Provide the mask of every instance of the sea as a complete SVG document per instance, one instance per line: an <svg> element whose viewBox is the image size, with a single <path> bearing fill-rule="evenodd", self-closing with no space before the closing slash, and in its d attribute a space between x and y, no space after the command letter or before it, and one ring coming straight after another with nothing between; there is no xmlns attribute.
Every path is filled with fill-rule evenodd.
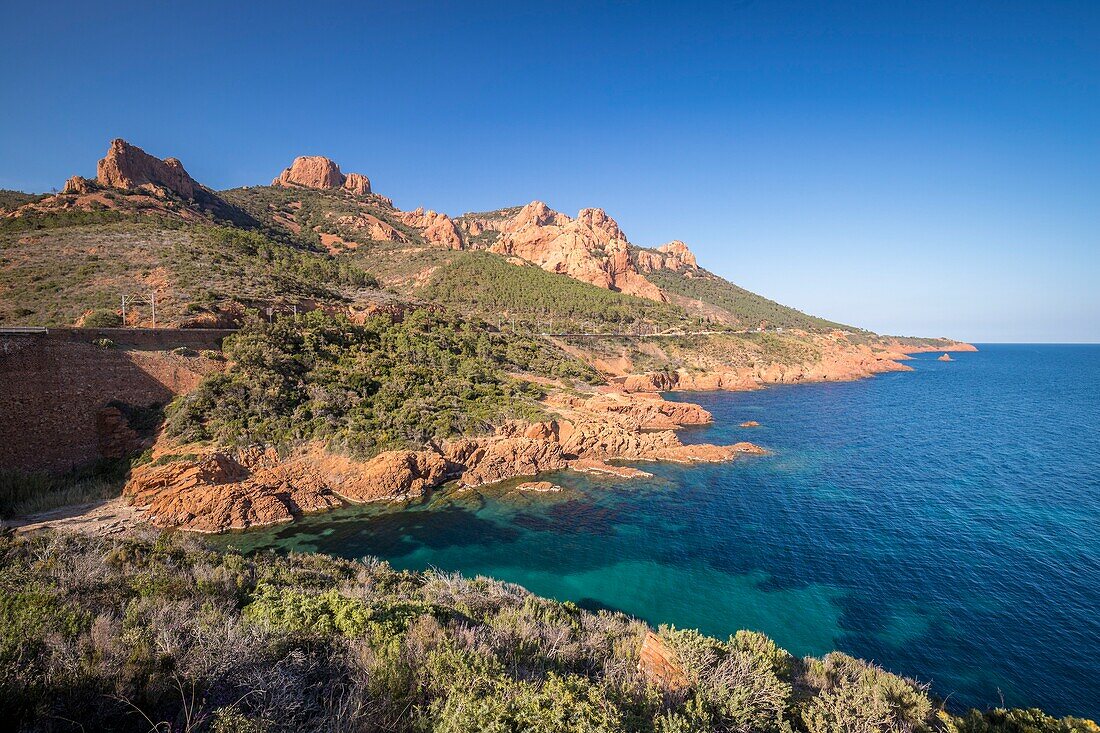
<svg viewBox="0 0 1100 733"><path fill-rule="evenodd" d="M715 415L712 425L681 430L684 442L729 443L748 439L769 449L768 455L719 464L628 463L653 474L653 478L625 480L562 472L539 477L563 487L559 493L519 492L516 480L465 492L445 487L416 505L342 509L283 526L222 535L218 541L246 550L320 551L350 558L376 556L401 569L436 569L515 582L536 593L594 609L615 609L657 625L694 628L723 638L742 628L763 631L796 656L839 650L924 682L953 709L1019 706L1100 719L1100 345L989 345L942 363L935 354L916 355L906 371L853 382L777 386L753 392L671 393L666 398L699 403Z"/></svg>

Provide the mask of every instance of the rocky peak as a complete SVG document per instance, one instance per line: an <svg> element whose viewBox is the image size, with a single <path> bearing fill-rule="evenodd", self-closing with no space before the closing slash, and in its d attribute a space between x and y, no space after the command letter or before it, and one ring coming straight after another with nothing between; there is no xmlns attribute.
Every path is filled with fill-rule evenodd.
<svg viewBox="0 0 1100 733"><path fill-rule="evenodd" d="M685 243L679 240L674 240L659 246L657 250L669 256L666 259L666 266L670 269L697 269L697 263L695 255L691 252Z"/></svg>
<svg viewBox="0 0 1100 733"><path fill-rule="evenodd" d="M448 215L430 210L425 211L424 207L419 207L412 212L397 212L396 216L405 224L421 229L421 234L427 242L454 250L463 249L463 241L458 228L454 222Z"/></svg>
<svg viewBox="0 0 1100 733"><path fill-rule="evenodd" d="M698 268L695 256L682 241L674 240L652 250L644 249L635 250L634 258L638 268L644 272L650 272L656 270L697 270Z"/></svg>
<svg viewBox="0 0 1100 733"><path fill-rule="evenodd" d="M545 202L535 200L526 205L516 214L511 223L511 228L521 228L525 226L549 226L558 225L568 222L569 218L551 209Z"/></svg>
<svg viewBox="0 0 1100 733"><path fill-rule="evenodd" d="M577 220L591 228L604 243L608 243L612 240L628 241L617 222L612 218L601 208L583 208L578 214Z"/></svg>
<svg viewBox="0 0 1100 733"><path fill-rule="evenodd" d="M364 175L357 173L347 173L342 187L355 195L362 195L371 193L371 184L369 179Z"/></svg>
<svg viewBox="0 0 1100 733"><path fill-rule="evenodd" d="M107 155L97 163L97 182L102 186L126 190L143 189L159 194L169 191L187 200L194 200L201 186L188 174L179 160L174 158L158 159L141 149L121 139L116 139L111 142Z"/></svg>
<svg viewBox="0 0 1100 733"><path fill-rule="evenodd" d="M291 166L287 168L276 178L272 182L272 186L292 187L297 186L316 189L330 189L343 188L352 193L361 195L372 192L370 182L366 176L356 173L343 174L337 163L327 157L319 156L300 156L295 158Z"/></svg>

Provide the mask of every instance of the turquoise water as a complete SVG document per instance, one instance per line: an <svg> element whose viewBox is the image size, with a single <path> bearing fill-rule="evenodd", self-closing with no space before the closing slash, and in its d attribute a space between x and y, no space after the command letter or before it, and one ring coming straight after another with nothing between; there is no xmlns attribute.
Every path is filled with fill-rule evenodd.
<svg viewBox="0 0 1100 733"><path fill-rule="evenodd" d="M851 383L778 387L752 393L671 394L670 398L699 402L715 414L715 426L682 430L684 441L730 442L748 438L773 450L772 455L721 465L634 464L656 474L653 479L625 481L562 473L548 477L568 489L560 494L520 495L511 483L462 493L439 491L423 504L402 509L356 508L308 518L294 525L226 536L237 547L315 550L351 557L376 555L404 569L435 567L518 582L536 593L724 636L740 628L761 629L795 654L820 654L836 648L926 681L954 706L1040 706L1053 713L1100 717L1100 481L1100 346L990 346L946 364L927 354L909 362L917 370ZM763 424L755 430L736 427L750 418Z"/></svg>

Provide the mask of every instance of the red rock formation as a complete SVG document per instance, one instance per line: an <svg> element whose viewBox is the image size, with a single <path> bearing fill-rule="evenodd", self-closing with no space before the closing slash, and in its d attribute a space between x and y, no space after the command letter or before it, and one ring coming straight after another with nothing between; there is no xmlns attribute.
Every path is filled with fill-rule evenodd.
<svg viewBox="0 0 1100 733"><path fill-rule="evenodd" d="M567 466L561 444L550 439L536 439L525 437L507 437L471 440L465 439L448 444L445 450L447 460L461 472L460 483L465 486L476 486L521 476L533 476L542 472L562 469Z"/></svg>
<svg viewBox="0 0 1100 733"><path fill-rule="evenodd" d="M547 403L553 407L573 409L600 415L613 414L629 418L638 429L667 429L690 425L702 425L711 423L712 415L700 406L692 403L666 401L656 393L638 392L633 394L616 393L600 394L589 397L580 397L563 394L551 397Z"/></svg>
<svg viewBox="0 0 1100 733"><path fill-rule="evenodd" d="M232 455L216 451L197 457L143 466L133 472L124 493L158 525L208 532L286 521L299 514L338 506L341 498L353 502L409 499L455 476L467 488L565 468L613 474L625 478L649 475L638 469L607 464L608 459L686 462L728 461L740 453L763 453L761 448L745 442L729 446L683 445L672 430L649 431L642 426L696 424L709 420L709 414L697 406L663 401L658 395L599 395L585 399L564 400L559 403L570 418L531 424L518 422L504 424L494 436L456 439L437 449L388 451L364 462L328 452L320 443L307 446L289 458L281 458L272 451L248 450ZM155 452L164 453L170 449L161 445Z"/></svg>
<svg viewBox="0 0 1100 733"><path fill-rule="evenodd" d="M97 163L97 182L102 186L126 190L141 189L162 195L167 191L189 200L194 200L201 186L189 176L178 159L172 158L158 159L121 139L116 139L111 142L107 155Z"/></svg>
<svg viewBox="0 0 1100 733"><path fill-rule="evenodd" d="M690 251L685 243L679 240L674 240L658 247L657 250L668 255L665 262L665 267L672 270L687 269L697 269L697 262L694 254Z"/></svg>
<svg viewBox="0 0 1100 733"><path fill-rule="evenodd" d="M939 357L938 358L939 361L945 361L943 362L953 361L953 359L949 354L945 352Z"/></svg>
<svg viewBox="0 0 1100 733"><path fill-rule="evenodd" d="M146 518L157 527L173 527L198 532L214 532L287 522L304 513L336 508L341 502L318 476L295 462L280 463L274 456L245 456L245 460L254 463L254 469L250 469L237 460L219 452L194 460L181 459L160 465L148 464L134 469L124 491L136 506L147 508Z"/></svg>
<svg viewBox="0 0 1100 733"><path fill-rule="evenodd" d="M471 238L491 229L500 232L500 236L488 247L491 252L527 260L551 272L562 274L600 287L663 302L667 297L639 273L631 256L630 245L618 224L601 209L582 209L576 220L554 211L543 202L533 201L509 217L463 217L459 222Z"/></svg>
<svg viewBox="0 0 1100 733"><path fill-rule="evenodd" d="M88 194L97 189L98 185L96 181L77 175L74 175L67 180L61 192L62 195L77 195Z"/></svg>
<svg viewBox="0 0 1100 733"><path fill-rule="evenodd" d="M652 632L647 632L639 652L639 663L638 668L652 684L663 690L670 692L678 692L690 686L690 682L675 652L665 644L661 638Z"/></svg>
<svg viewBox="0 0 1100 733"><path fill-rule="evenodd" d="M682 270L689 271L698 269L695 256L682 241L676 240L660 246L653 250L639 250L635 252L635 258L639 270L643 272L665 269L678 271Z"/></svg>
<svg viewBox="0 0 1100 733"><path fill-rule="evenodd" d="M322 156L299 156L293 161L291 166L283 171L279 176L272 181L272 186L291 187L297 186L316 189L332 189L343 188L351 193L360 195L371 193L371 184L366 176L356 173L343 174L337 164L330 159Z"/></svg>
<svg viewBox="0 0 1100 733"><path fill-rule="evenodd" d="M407 225L421 229L422 236L430 243L447 249L458 250L463 248L463 242L458 228L448 215L430 210L426 211L421 207L411 212L400 212L396 215Z"/></svg>
<svg viewBox="0 0 1100 733"><path fill-rule="evenodd" d="M322 156L299 156L293 161L291 166L283 170L281 174L272 181L272 186L292 187L297 186L319 189L330 189L342 187L346 178L341 172L338 165L332 160Z"/></svg>
<svg viewBox="0 0 1100 733"><path fill-rule="evenodd" d="M364 175L357 173L347 173L343 184L343 188L351 193L358 195L362 195L371 193L371 184L369 179Z"/></svg>
<svg viewBox="0 0 1100 733"><path fill-rule="evenodd" d="M738 427L747 428L752 428L759 427L760 423L754 420L750 420L741 423Z"/></svg>

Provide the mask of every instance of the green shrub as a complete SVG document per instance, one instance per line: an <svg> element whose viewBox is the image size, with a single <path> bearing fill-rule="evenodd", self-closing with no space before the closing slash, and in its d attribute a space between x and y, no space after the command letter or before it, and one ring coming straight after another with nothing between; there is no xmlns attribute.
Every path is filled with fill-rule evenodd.
<svg viewBox="0 0 1100 733"><path fill-rule="evenodd" d="M0 697L9 729L31 731L68 730L57 721L78 721L87 730L188 730L252 733L259 731L432 731L714 733L765 731L794 733L1099 733L1095 723L1072 718L1056 719L1035 710L995 710L956 718L938 708L920 686L842 654L794 661L763 635L742 631L724 642L695 632L662 628L660 633L682 662L691 686L676 693L658 689L638 672L638 645L647 627L618 613L595 613L534 596L515 585L451 574L399 572L379 561L352 562L315 554L277 555L214 551L193 537L146 532L106 538L46 532L30 536L0 536Z"/></svg>
<svg viewBox="0 0 1100 733"><path fill-rule="evenodd" d="M95 309L86 314L82 321L83 326L89 328L111 328L123 326L122 318L120 314L112 310L106 309Z"/></svg>
<svg viewBox="0 0 1100 733"><path fill-rule="evenodd" d="M372 613L362 601L341 596L335 589L319 594L311 594L285 588L277 588L265 584L258 587L253 602L243 610L244 618L270 627L293 631L306 631L318 633L338 633L348 636L358 636L365 632Z"/></svg>
<svg viewBox="0 0 1100 733"><path fill-rule="evenodd" d="M533 401L544 393L538 385L506 375L511 370L559 371L588 375L583 366L565 366L574 360L555 349L491 338L484 328L445 313L415 309L396 322L382 315L358 325L317 312L268 324L254 320L225 343L224 350L234 367L207 377L197 389L171 406L168 433L186 440L213 440L230 444L283 444L320 437L364 457L389 448L414 447L449 436L487 432L505 418L538 418L543 412Z"/></svg>

